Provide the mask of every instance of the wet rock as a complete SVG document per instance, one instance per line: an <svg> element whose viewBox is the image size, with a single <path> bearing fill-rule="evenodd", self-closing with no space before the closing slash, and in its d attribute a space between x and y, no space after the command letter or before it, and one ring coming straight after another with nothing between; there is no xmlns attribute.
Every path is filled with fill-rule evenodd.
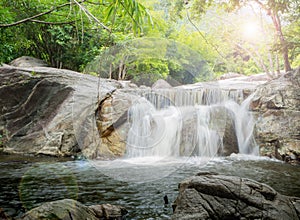
<svg viewBox="0 0 300 220"><path fill-rule="evenodd" d="M70 199L61 200L50 202L45 203L25 213L20 219L23 220L36 220L40 219L63 220L83 220L87 219L92 220L110 220L114 219L115 220L119 220L124 219L127 213L126 209L120 206L116 206L108 204L88 206L86 206L77 201Z"/></svg>
<svg viewBox="0 0 300 220"><path fill-rule="evenodd" d="M215 108L210 117L212 121L216 121L215 122L211 124L217 124L219 128L217 129L223 138L222 137L223 143L223 148L219 150L219 155L222 156L228 156L232 154L233 153L239 153L239 148L237 136L236 131L234 116L234 113L232 112L228 109L224 107L218 107L220 108Z"/></svg>
<svg viewBox="0 0 300 220"><path fill-rule="evenodd" d="M209 119L207 123L209 131L218 134L217 136L222 138L223 144L223 148L214 149L210 148L210 156L228 156L233 153L239 153L238 139L237 141L234 113L230 110L224 106L215 105L215 106L210 107L205 118ZM201 116L197 116L197 109L187 107L181 109L181 114L183 118L182 123L182 127L180 149L180 155L183 156L200 155L200 152L198 152L198 136L197 131L199 124L197 124ZM207 154L202 156L208 156Z"/></svg>
<svg viewBox="0 0 300 220"><path fill-rule="evenodd" d="M262 156L263 155L272 155L272 157L278 158L278 155L284 155L288 153L290 149L300 153L300 98L300 80L299 82L300 74L300 68L297 69L288 73L277 79L270 81L265 84L258 87L253 98L251 105L251 109L254 113L255 118L257 119L255 132L257 141L260 146Z"/></svg>
<svg viewBox="0 0 300 220"><path fill-rule="evenodd" d="M288 197L280 194L267 185L248 179L238 177L230 176L217 175L213 173L201 173L200 175L194 176L187 179L180 183L179 188L179 194L173 205L174 213L172 217L173 220L179 219L181 220L186 219L190 220L195 219L266 219L274 220L289 219L299 219L300 215L299 208L299 204L300 198Z"/></svg>
<svg viewBox="0 0 300 220"><path fill-rule="evenodd" d="M124 218L128 212L124 207L120 206L113 205L109 204L103 204L101 205L93 205L88 207L92 210L93 210L96 215L99 219L110 219L117 220L126 219Z"/></svg>

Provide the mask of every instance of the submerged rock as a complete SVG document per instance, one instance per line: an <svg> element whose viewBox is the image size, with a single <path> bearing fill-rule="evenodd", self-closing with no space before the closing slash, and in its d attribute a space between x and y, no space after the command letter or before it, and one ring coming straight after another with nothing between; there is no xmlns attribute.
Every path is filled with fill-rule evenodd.
<svg viewBox="0 0 300 220"><path fill-rule="evenodd" d="M98 219L105 220L120 220L124 219L127 213L126 209L120 206L116 206L108 204L98 205L86 206L77 201L70 199L64 199L62 200L54 201L45 203L25 213L21 218L21 220L37 220L41 219L62 220L100 220Z"/></svg>
<svg viewBox="0 0 300 220"><path fill-rule="evenodd" d="M214 173L199 173L198 175L189 178L180 183L179 188L179 194L173 205L174 213L172 217L173 220L214 219L266 219L274 220L289 219L299 219L300 215L300 198L290 197L282 195L277 192L269 186L249 179L231 176L218 175Z"/></svg>

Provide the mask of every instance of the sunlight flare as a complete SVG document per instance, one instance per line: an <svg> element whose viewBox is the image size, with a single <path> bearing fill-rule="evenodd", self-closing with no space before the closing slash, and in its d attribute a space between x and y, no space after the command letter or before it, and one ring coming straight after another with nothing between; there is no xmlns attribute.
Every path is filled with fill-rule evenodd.
<svg viewBox="0 0 300 220"><path fill-rule="evenodd" d="M261 35L261 33L259 25L255 22L249 22L245 23L242 27L242 31L243 37L247 40L249 40L254 41L259 39Z"/></svg>

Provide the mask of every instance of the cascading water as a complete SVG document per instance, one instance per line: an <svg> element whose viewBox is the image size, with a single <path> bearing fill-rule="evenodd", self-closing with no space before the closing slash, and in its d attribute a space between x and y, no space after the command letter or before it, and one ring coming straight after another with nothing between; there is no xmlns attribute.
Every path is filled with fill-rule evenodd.
<svg viewBox="0 0 300 220"><path fill-rule="evenodd" d="M254 120L248 110L251 97L238 104L242 98L243 93L240 91L226 91L216 88L211 89L193 90L178 89L158 90L153 91L145 90L139 91L139 95L144 98L139 99L131 108L128 116L130 124L127 141L127 157L149 157L153 156L166 157L191 156L212 157L218 155L222 155L223 150L228 146L223 145L224 140L231 131L232 137L237 139L236 153L249 154L258 155L258 150L253 135Z"/></svg>
<svg viewBox="0 0 300 220"><path fill-rule="evenodd" d="M131 127L128 133L127 146L127 155L130 157L162 156L179 156L179 151L178 151L180 142L181 122L181 118L179 113L177 109L173 106L160 110L155 110L154 105L144 98L139 99L137 104L133 105L129 113ZM166 124L168 127L167 129Z"/></svg>
<svg viewBox="0 0 300 220"><path fill-rule="evenodd" d="M225 102L225 106L233 111L235 115L235 125L239 148L239 152L243 154L248 154L259 155L259 150L256 144L253 134L254 126L255 126L255 122L252 115L248 112L250 102L253 96L254 95L251 95L239 105L233 101L229 101Z"/></svg>

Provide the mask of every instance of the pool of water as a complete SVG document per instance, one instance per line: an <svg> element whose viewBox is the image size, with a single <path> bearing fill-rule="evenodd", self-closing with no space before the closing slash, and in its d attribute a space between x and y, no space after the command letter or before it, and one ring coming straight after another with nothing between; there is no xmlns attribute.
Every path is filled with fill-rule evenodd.
<svg viewBox="0 0 300 220"><path fill-rule="evenodd" d="M213 171L220 174L233 175L253 179L268 184L282 194L300 197L300 167L261 157L251 157L239 156L206 160L199 158L186 158L168 159L146 158L131 160L101 161L77 160L65 160L54 158L18 157L14 156L0 155L0 207L7 215L12 217L21 216L24 212L45 202L66 198L73 198L87 205L107 203L124 206L129 211L128 219L170 219L172 212L172 204L178 193L178 183L184 179L201 171ZM169 204L164 204L164 195L168 196Z"/></svg>

